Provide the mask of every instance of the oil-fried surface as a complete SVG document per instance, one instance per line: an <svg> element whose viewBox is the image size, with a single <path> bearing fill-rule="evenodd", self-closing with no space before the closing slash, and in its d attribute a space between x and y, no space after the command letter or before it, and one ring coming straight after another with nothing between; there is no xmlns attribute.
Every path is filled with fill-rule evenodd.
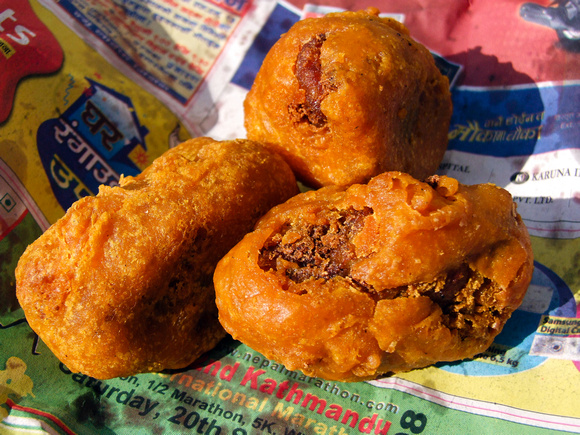
<svg viewBox="0 0 580 435"><path fill-rule="evenodd" d="M137 177L123 177L119 187L101 187L98 196L81 199L70 208L66 215L30 246L20 259L16 272L18 297L31 327L68 368L98 378L107 378L157 370L182 368L215 345L225 334L218 321L212 278L215 265L222 256L252 228L257 219L272 207L297 193L297 186L292 172L282 159L258 144L245 140L217 142L208 138L197 138L168 151Z"/></svg>
<svg viewBox="0 0 580 435"><path fill-rule="evenodd" d="M244 102L245 122L248 138L266 143L285 157L301 181L314 187L368 182L371 177L388 170L398 170L422 179L435 173L447 146L447 136L452 109L448 80L438 71L431 54L425 47L411 38L405 26L391 19L378 17L376 9L359 12L332 13L320 18L301 20L281 37L268 53Z"/></svg>
<svg viewBox="0 0 580 435"><path fill-rule="evenodd" d="M531 279L533 260L529 237L508 192L494 185L465 186L448 177L431 177L426 184L398 171L378 175L367 185L354 185L349 188L331 187L301 194L272 209L245 238L220 261L214 276L220 320L229 333L268 357L307 374L333 380L353 381L425 366L440 361L453 361L471 357L487 348L521 302Z"/></svg>

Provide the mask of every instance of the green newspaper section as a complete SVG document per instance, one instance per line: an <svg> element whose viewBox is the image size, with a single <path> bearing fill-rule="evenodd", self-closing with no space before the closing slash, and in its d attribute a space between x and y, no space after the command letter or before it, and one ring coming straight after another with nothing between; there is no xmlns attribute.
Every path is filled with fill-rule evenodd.
<svg viewBox="0 0 580 435"><path fill-rule="evenodd" d="M14 347L0 374L0 387L3 415L30 417L42 420L61 433L133 434L137 431L151 433L183 432L187 433L240 435L260 433L281 435L316 434L430 434L434 433L465 434L475 433L552 434L551 430L473 414L444 407L407 392L376 387L368 383L339 383L308 377L299 372L291 371L236 341L227 339L187 370L173 373L145 374L108 380L98 380L69 370L52 355L41 341L37 347L34 335L26 324L22 323L9 328Z"/></svg>

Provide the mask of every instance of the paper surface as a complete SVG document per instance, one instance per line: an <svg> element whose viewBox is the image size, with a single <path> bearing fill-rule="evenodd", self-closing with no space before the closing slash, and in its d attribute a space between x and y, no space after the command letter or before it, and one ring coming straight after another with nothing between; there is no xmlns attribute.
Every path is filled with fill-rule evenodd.
<svg viewBox="0 0 580 435"><path fill-rule="evenodd" d="M580 6L575 2L396 0L378 3L381 11L406 23L413 37L431 49L441 68L453 79L454 112L449 133L450 145L438 172L469 184L492 182L510 191L531 234L536 266L527 297L490 348L472 360L445 364L373 381L348 384L324 381L293 372L236 341L227 339L189 369L173 373L147 374L102 381L68 371L29 328L15 297L14 267L25 248L64 213L77 198L96 193L99 184L114 184L121 174L134 176L165 150L190 136L207 135L219 139L244 137L242 102L268 49L295 21L340 7L355 10L370 6L364 0L314 3L255 0L40 0L0 0L0 325L0 433L93 433L320 434L531 434L580 433L580 309L580 40Z"/></svg>

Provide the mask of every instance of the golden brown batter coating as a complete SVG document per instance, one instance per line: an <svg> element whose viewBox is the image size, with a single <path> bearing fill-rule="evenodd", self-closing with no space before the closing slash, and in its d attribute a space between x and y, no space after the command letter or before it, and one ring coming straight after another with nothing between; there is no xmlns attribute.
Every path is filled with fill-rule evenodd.
<svg viewBox="0 0 580 435"><path fill-rule="evenodd" d="M431 177L426 184L400 172L388 172L375 177L366 185L354 185L347 189L333 186L301 194L274 208L258 222L255 228L218 263L214 277L220 322L231 335L291 370L298 369L309 375L331 380L352 381L373 378L388 372L398 372L426 366L439 361L453 361L471 357L487 348L522 300L531 279L533 259L529 237L508 192L491 184L466 186L449 177Z"/></svg>
<svg viewBox="0 0 580 435"><path fill-rule="evenodd" d="M448 80L439 72L429 51L410 37L406 27L393 19L378 17L378 10L372 8L367 11L332 13L320 18L306 19L297 23L277 41L267 55L244 104L247 135L250 139L266 143L284 156L301 181L311 186L342 185L367 182L371 177L388 170L402 171L421 179L435 173L447 147L447 136L452 109Z"/></svg>
<svg viewBox="0 0 580 435"><path fill-rule="evenodd" d="M217 142L208 138L198 138L186 142L166 152L139 176L122 178L119 187L101 187L98 196L84 198L75 203L66 214L25 251L16 269L17 296L31 327L69 369L102 379L186 366L215 345L225 334L218 321L212 277L215 266L219 259L252 228L257 219L272 207L297 193L297 185L291 170L283 160L258 144L244 140Z"/></svg>

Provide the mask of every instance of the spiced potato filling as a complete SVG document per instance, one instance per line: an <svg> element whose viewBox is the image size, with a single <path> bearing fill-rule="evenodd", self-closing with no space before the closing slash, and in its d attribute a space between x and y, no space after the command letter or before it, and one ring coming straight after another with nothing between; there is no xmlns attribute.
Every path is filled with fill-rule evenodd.
<svg viewBox="0 0 580 435"><path fill-rule="evenodd" d="M280 231L270 236L260 251L258 266L265 271L274 271L285 276L295 283L304 283L309 280L323 280L342 279L354 288L369 295L375 302L384 299L427 297L441 308L443 324L448 328L456 330L462 338L475 334L476 329L482 333L491 328L503 317L501 308L494 305L494 294L501 290L497 284L471 268L466 262L455 268L440 273L432 281L415 283L394 288L378 289L367 283L357 280L350 275L351 265L358 260L352 239L364 227L364 218L373 213L371 208L366 207L361 210L351 208L347 210L329 210L317 216L326 222L318 225L304 222L295 222L284 225ZM305 294L305 286L283 286L284 290Z"/></svg>
<svg viewBox="0 0 580 435"><path fill-rule="evenodd" d="M337 276L349 278L350 262L356 259L355 249L351 240L353 236L357 234L363 225L364 217L372 213L370 207L362 210L332 211L327 212L327 223L320 225L316 225L305 223L297 223L285 226L280 233L276 233L266 242L259 258L259 265L264 270L273 269L286 274L291 280L299 283L311 279L321 278L327 280ZM365 289L364 283L352 282L356 285Z"/></svg>
<svg viewBox="0 0 580 435"><path fill-rule="evenodd" d="M320 52L322 45L326 39L326 34L318 34L312 38L302 46L296 60L295 67L295 75L299 85L300 90L304 93L303 101L292 103L288 106L289 112L297 122L307 122L316 127L322 127L326 124L327 119L321 108L321 102L329 92L337 88L333 83L332 77L328 78L323 77L322 68L320 58Z"/></svg>

